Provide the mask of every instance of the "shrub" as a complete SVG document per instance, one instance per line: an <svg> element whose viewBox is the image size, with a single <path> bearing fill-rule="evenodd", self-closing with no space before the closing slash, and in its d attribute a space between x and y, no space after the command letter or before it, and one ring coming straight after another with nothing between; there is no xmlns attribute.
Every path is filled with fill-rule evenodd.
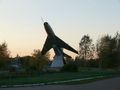
<svg viewBox="0 0 120 90"><path fill-rule="evenodd" d="M70 72L77 72L78 70L78 69L77 65L76 65L72 63L68 63L70 64L65 64L61 69L61 71Z"/></svg>

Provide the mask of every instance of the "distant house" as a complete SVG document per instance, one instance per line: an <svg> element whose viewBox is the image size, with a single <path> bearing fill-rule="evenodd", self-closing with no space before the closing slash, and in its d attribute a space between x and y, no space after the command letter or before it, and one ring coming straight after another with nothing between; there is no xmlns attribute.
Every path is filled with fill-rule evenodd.
<svg viewBox="0 0 120 90"><path fill-rule="evenodd" d="M10 64L9 67L10 72L19 72L21 68L21 63L19 55L16 56L16 57L12 59Z"/></svg>

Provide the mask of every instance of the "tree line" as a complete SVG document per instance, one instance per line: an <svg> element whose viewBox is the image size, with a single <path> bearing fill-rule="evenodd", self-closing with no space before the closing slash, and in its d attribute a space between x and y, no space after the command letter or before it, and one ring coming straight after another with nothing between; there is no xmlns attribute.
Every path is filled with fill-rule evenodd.
<svg viewBox="0 0 120 90"><path fill-rule="evenodd" d="M78 66L87 67L92 67L107 68L120 68L120 33L117 32L113 37L109 35L105 35L103 36L99 39L98 39L96 44L94 45L92 42L92 40L89 35L84 35L80 41L79 46L79 56L76 57L75 61Z"/></svg>
<svg viewBox="0 0 120 90"><path fill-rule="evenodd" d="M120 33L117 32L113 37L109 35L105 35L98 39L96 44L93 44L93 42L92 38L88 35L84 35L81 39L79 43L79 51L78 49L79 54L75 59L67 58L66 56L65 60L67 64L71 64L71 63L78 67L88 67L105 68L120 68ZM21 68L22 66L27 72L32 71L38 71L42 70L46 67L51 64L49 51L46 55L42 55L40 50L38 49L39 50L34 50L30 57L29 56L19 57L18 60L21 64ZM10 57L10 51L8 50L6 42L4 42L0 44L0 70L5 70L10 69L10 66L12 62L18 63L17 60L15 62L15 58Z"/></svg>
<svg viewBox="0 0 120 90"><path fill-rule="evenodd" d="M42 55L40 50L38 49L33 50L33 54L32 52L31 56L25 56L21 57L18 55L14 58L13 59L10 55L10 52L7 47L7 43L6 42L2 42L4 43L0 44L0 70L10 70L12 72L16 72L16 69L23 68L24 68L24 71L29 72L35 71L39 71L43 69L44 67L48 65L49 62L50 64L49 58L50 56L49 51L46 55Z"/></svg>

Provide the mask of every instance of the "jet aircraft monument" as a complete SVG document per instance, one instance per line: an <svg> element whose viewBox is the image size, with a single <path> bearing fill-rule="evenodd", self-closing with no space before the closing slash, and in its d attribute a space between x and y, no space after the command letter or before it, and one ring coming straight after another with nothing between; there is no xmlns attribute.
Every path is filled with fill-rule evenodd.
<svg viewBox="0 0 120 90"><path fill-rule="evenodd" d="M67 56L69 57L69 55L65 54L63 51L64 48L77 54L78 54L78 52L66 43L64 41L57 37L48 23L49 22L44 22L44 27L46 31L47 34L47 38L44 45L41 53L44 55L45 54L46 54L52 47L55 53L55 55L51 65L52 68L60 68L64 66L65 62L64 57Z"/></svg>

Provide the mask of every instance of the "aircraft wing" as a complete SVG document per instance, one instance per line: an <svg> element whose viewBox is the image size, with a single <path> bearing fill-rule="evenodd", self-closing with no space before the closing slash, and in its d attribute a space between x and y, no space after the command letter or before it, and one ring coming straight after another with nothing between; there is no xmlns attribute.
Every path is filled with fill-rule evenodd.
<svg viewBox="0 0 120 90"><path fill-rule="evenodd" d="M62 40L56 36L55 35L56 39L56 42L59 47L64 48L73 52L77 54L78 54L78 52L66 43Z"/></svg>
<svg viewBox="0 0 120 90"><path fill-rule="evenodd" d="M69 58L73 58L72 57L64 53L63 54L64 56Z"/></svg>
<svg viewBox="0 0 120 90"><path fill-rule="evenodd" d="M52 47L51 41L49 37L48 36L45 42L44 46L41 52L43 56L45 53L46 55L46 52L50 50Z"/></svg>

